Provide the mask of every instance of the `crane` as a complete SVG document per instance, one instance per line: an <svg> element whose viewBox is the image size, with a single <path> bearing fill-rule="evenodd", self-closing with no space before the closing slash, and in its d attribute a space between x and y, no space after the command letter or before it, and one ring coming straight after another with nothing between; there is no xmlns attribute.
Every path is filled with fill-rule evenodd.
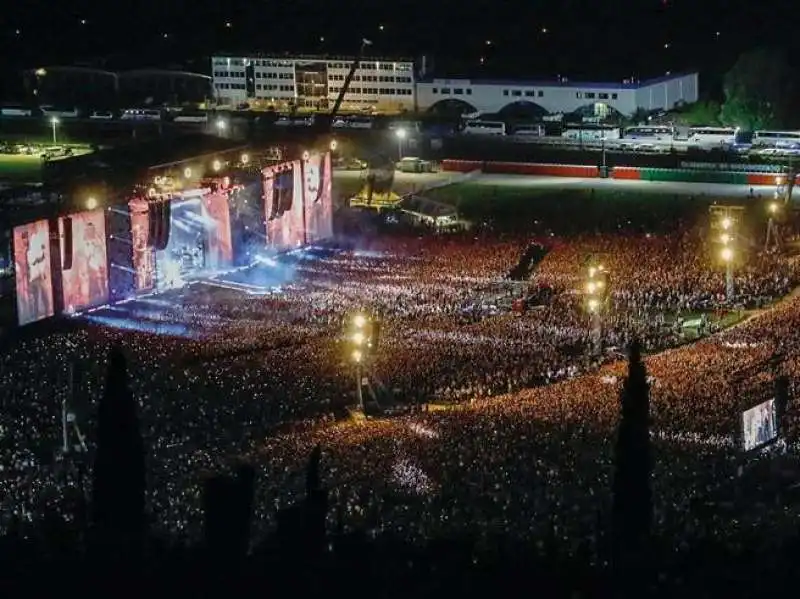
<svg viewBox="0 0 800 599"><path fill-rule="evenodd" d="M330 113L326 115L317 115L315 121L321 133L329 133L334 120L337 116L349 87L362 60L367 47L372 45L371 41L362 37L361 45L358 53L352 64Z"/></svg>

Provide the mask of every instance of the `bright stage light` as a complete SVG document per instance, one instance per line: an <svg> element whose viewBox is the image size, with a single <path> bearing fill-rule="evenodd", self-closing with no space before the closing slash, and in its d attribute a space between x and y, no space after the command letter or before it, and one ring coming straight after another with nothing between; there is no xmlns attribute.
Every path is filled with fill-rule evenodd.
<svg viewBox="0 0 800 599"><path fill-rule="evenodd" d="M337 139L336 141L335 139L330 141L329 147L331 151L335 151L337 149L338 145Z"/></svg>
<svg viewBox="0 0 800 599"><path fill-rule="evenodd" d="M597 285L593 282L589 282L587 285L587 291L590 295L591 294L595 293Z"/></svg>
<svg viewBox="0 0 800 599"><path fill-rule="evenodd" d="M214 160L212 164L212 167L215 172L218 172L222 167L222 162L218 160Z"/></svg>
<svg viewBox="0 0 800 599"><path fill-rule="evenodd" d="M721 235L720 240L722 244L727 245L731 240L731 236L726 233L725 233Z"/></svg>
<svg viewBox="0 0 800 599"><path fill-rule="evenodd" d="M308 161L310 158L310 154L308 151L304 151L302 155L303 162L304 161Z"/></svg>
<svg viewBox="0 0 800 599"><path fill-rule="evenodd" d="M190 167L186 167L184 170L184 177L188 179L192 177L192 170Z"/></svg>
<svg viewBox="0 0 800 599"><path fill-rule="evenodd" d="M727 230L731 228L732 224L732 222L730 218L726 217L721 221L721 225L724 230Z"/></svg>
<svg viewBox="0 0 800 599"><path fill-rule="evenodd" d="M247 153L243 153L245 154L242 154L240 160L242 164L246 164L249 162L250 158L248 154Z"/></svg>
<svg viewBox="0 0 800 599"><path fill-rule="evenodd" d="M594 267L590 267L589 270L589 278L594 277L595 274L597 269Z"/></svg>
<svg viewBox="0 0 800 599"><path fill-rule="evenodd" d="M363 357L362 352L359 350L354 350L352 354L352 358L356 363L360 363Z"/></svg>
<svg viewBox="0 0 800 599"><path fill-rule="evenodd" d="M733 251L730 247L726 247L722 249L721 254L721 258L726 262L730 262L733 258Z"/></svg>
<svg viewBox="0 0 800 599"><path fill-rule="evenodd" d="M588 305L590 311L595 312L599 307L599 300L593 298L589 300Z"/></svg>
<svg viewBox="0 0 800 599"><path fill-rule="evenodd" d="M98 206L98 201L93 197L89 197L86 201L86 208L89 210L93 210L97 208Z"/></svg>
<svg viewBox="0 0 800 599"><path fill-rule="evenodd" d="M365 340L365 336L363 332L357 331L359 332L354 333L352 337L352 341L357 345L359 345L359 346L363 344Z"/></svg>
<svg viewBox="0 0 800 599"><path fill-rule="evenodd" d="M778 203L776 202L771 202L769 205L769 209L770 213L774 214L777 213L780 207Z"/></svg>
<svg viewBox="0 0 800 599"><path fill-rule="evenodd" d="M353 322L356 327L361 328L366 324L366 320L365 316L361 314L358 314L354 317Z"/></svg>

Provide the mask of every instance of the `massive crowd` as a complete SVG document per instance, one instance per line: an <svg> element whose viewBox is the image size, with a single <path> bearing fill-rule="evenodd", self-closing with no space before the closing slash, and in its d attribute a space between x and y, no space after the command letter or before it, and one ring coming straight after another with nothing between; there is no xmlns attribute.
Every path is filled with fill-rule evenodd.
<svg viewBox="0 0 800 599"><path fill-rule="evenodd" d="M52 464L61 442L60 402L67 398L91 444L93 403L101 393L105 354L117 344L129 355L132 389L140 404L149 471L148 500L157 527L176 536L196 537L201 528L200 482L204 473L225 469L240 455L259 465L257 524L263 531L273 523L275 510L296 500L303 490L303 463L314 444L322 443L324 480L333 494L332 524L396 531L411 537L466 530L485 539L500 531L519 535L550 534L575 551L591 551L600 545L608 510L613 433L618 413L617 397L625 369L620 353L635 335L655 354L649 360L656 461L657 527L678 534L733 534L762 512L741 505L733 526L715 499L743 471L737 431L742 410L769 397L776 371L795 377L800 367L800 304L794 298L734 328L689 345L683 320L707 312L700 333L714 333L724 313L778 300L797 285L800 273L793 260L777 254L754 255L736 271L737 306L724 302L724 274L710 257L696 228L661 234L601 234L546 240L552 249L522 286L506 279L531 240L463 236L374 239L349 252L314 252L279 261L266 260L255 269L105 309L50 334L18 340L0 361L0 522L34 520L46 510L63 509L63 486L81 484ZM337 417L354 399L354 375L342 342L343 320L360 309L374 312L382 323L379 346L367 376L379 401L417 406L410 415L356 423ZM582 297L589 257L610 271L610 302L602 317L603 355L592 352L592 330ZM507 308L520 289L550 289L546 301L521 315ZM780 508L763 515L759 525L778 530L792 517Z"/></svg>

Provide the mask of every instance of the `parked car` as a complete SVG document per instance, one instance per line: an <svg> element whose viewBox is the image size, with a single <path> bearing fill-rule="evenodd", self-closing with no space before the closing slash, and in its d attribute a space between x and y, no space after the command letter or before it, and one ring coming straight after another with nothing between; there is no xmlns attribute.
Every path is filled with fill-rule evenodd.
<svg viewBox="0 0 800 599"><path fill-rule="evenodd" d="M429 161L423 160L416 157L405 157L396 163L396 170L406 173L428 173L433 172L433 164Z"/></svg>

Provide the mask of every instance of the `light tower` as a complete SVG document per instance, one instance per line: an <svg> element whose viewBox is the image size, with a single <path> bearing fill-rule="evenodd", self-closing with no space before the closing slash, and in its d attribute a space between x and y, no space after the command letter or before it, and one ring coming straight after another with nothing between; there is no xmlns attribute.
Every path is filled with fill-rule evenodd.
<svg viewBox="0 0 800 599"><path fill-rule="evenodd" d="M768 203L767 207L768 217L766 236L764 250L768 251L773 248L780 251L782 245L782 241L779 228L778 223L784 212L783 208L784 204L776 199Z"/></svg>
<svg viewBox="0 0 800 599"><path fill-rule="evenodd" d="M740 228L744 208L740 206L714 206L710 208L712 219L712 241L719 247L718 255L725 267L726 302L730 304L734 298L734 268L738 257L736 248L740 237Z"/></svg>
<svg viewBox="0 0 800 599"><path fill-rule="evenodd" d="M363 392L365 371L369 368L378 341L379 327L377 319L364 312L357 312L348 319L345 331L346 349L350 361L354 366L356 377L356 391L357 407L363 415L365 407Z"/></svg>
<svg viewBox="0 0 800 599"><path fill-rule="evenodd" d="M602 316L606 308L609 295L609 273L603 265L593 263L588 267L587 274L587 278L585 284L585 301L586 309L589 315L593 340L593 351L596 356L602 354Z"/></svg>

